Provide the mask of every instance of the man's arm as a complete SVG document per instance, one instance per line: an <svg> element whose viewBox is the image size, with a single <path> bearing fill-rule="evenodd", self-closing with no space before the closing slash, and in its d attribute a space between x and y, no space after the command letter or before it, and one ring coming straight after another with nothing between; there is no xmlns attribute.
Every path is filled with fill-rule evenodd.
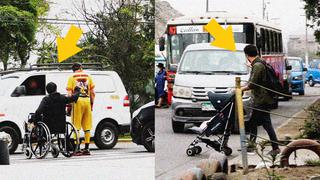
<svg viewBox="0 0 320 180"><path fill-rule="evenodd" d="M76 89L79 87L76 87L74 92L76 93L71 94L71 97L70 95L66 96L65 97L65 103L67 104L75 102L78 100L80 93L80 91Z"/></svg>
<svg viewBox="0 0 320 180"><path fill-rule="evenodd" d="M252 70L247 86L241 88L242 91L246 91L251 89L255 89L257 86L253 84L259 84L259 82L261 82L263 76L264 70L264 65L261 63L256 65L255 66Z"/></svg>

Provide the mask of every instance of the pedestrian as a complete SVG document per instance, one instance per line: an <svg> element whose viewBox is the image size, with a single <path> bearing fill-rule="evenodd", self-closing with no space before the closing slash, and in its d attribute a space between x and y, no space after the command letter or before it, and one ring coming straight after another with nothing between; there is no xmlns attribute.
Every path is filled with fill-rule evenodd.
<svg viewBox="0 0 320 180"><path fill-rule="evenodd" d="M92 126L92 113L95 96L95 92L94 91L95 85L90 75L84 72L80 63L74 63L72 67L74 74L70 76L68 82L67 86L68 94L72 94L75 87L79 87L80 95L79 93L79 98L76 103L73 103L72 106L71 118L73 124L77 130L78 134L79 134L81 127L84 132L85 136L85 148L80 151L75 153L74 155L90 155L89 147L91 134L90 133ZM80 150L80 143L79 148Z"/></svg>
<svg viewBox="0 0 320 180"><path fill-rule="evenodd" d="M272 96L267 90L261 87L255 85L252 83L259 84L264 86L267 79L267 73L265 65L261 63L263 60L259 58L258 53L256 46L252 45L248 45L244 48L244 52L248 61L250 62L252 68L248 85L242 88L242 92L243 91L251 90L253 96L253 100L254 108L260 109L266 111L270 111L274 100ZM255 147L251 145L256 143L257 130L257 126L262 125L266 131L271 141L272 146L272 150L267 154L279 154L280 150L277 141L277 137L272 124L270 116L270 113L262 112L257 110L253 110L252 115L246 127L250 133L250 142L248 148L248 152L252 152L255 148Z"/></svg>
<svg viewBox="0 0 320 180"><path fill-rule="evenodd" d="M155 107L159 108L163 105L166 94L165 90L164 92L166 77L166 72L163 63L160 63L156 66L160 69L159 70L155 78L156 90L156 96L155 101L156 99L157 105Z"/></svg>
<svg viewBox="0 0 320 180"><path fill-rule="evenodd" d="M49 94L43 98L40 104L35 113L34 117L30 119L30 122L37 121L43 121L48 127L50 131L50 133L56 134L61 133L65 133L66 117L66 104L68 104L77 101L78 97L79 97L79 93L72 94L71 96L66 96L62 95L58 92L57 91L57 86L55 83L51 82L46 85L46 90Z"/></svg>

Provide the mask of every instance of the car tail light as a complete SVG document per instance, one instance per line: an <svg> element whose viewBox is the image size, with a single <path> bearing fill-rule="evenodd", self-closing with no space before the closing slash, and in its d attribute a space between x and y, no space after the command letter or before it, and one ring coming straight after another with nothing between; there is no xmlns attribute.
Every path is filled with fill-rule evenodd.
<svg viewBox="0 0 320 180"><path fill-rule="evenodd" d="M177 34L177 30L176 26L170 26L169 29L169 34L172 35L176 35Z"/></svg>
<svg viewBox="0 0 320 180"><path fill-rule="evenodd" d="M5 115L6 114L0 113L0 117L4 117Z"/></svg>
<svg viewBox="0 0 320 180"><path fill-rule="evenodd" d="M129 107L130 106L130 102L129 97L127 94L124 98L123 105L125 107Z"/></svg>

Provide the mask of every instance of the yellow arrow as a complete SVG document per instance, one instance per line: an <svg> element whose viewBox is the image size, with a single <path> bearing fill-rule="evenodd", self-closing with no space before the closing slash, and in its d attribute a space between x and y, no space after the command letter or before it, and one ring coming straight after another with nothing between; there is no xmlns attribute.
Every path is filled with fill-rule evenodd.
<svg viewBox="0 0 320 180"><path fill-rule="evenodd" d="M204 29L212 35L215 39L212 43L211 41L211 45L214 46L226 49L231 51L235 51L236 50L235 43L233 35L232 26L228 26L225 30L215 19L212 19L205 27L204 25Z"/></svg>
<svg viewBox="0 0 320 180"><path fill-rule="evenodd" d="M77 45L76 45L82 34L82 30L79 28L73 25L72 25L69 30L65 38L58 37L57 40L58 59L59 64L60 63L64 61L70 57L76 54L82 50L81 48L77 47Z"/></svg>

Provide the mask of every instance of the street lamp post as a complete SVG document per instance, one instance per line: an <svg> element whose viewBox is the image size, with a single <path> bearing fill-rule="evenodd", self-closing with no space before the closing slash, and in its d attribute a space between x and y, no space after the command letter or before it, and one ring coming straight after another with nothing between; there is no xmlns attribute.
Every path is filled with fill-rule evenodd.
<svg viewBox="0 0 320 180"><path fill-rule="evenodd" d="M308 50L309 52L308 45L308 28L307 19L307 15L305 19L306 20L306 24L304 25L306 25L305 29L306 27L305 32L305 49L306 47L305 54L305 59L306 67L309 67L309 55Z"/></svg>

